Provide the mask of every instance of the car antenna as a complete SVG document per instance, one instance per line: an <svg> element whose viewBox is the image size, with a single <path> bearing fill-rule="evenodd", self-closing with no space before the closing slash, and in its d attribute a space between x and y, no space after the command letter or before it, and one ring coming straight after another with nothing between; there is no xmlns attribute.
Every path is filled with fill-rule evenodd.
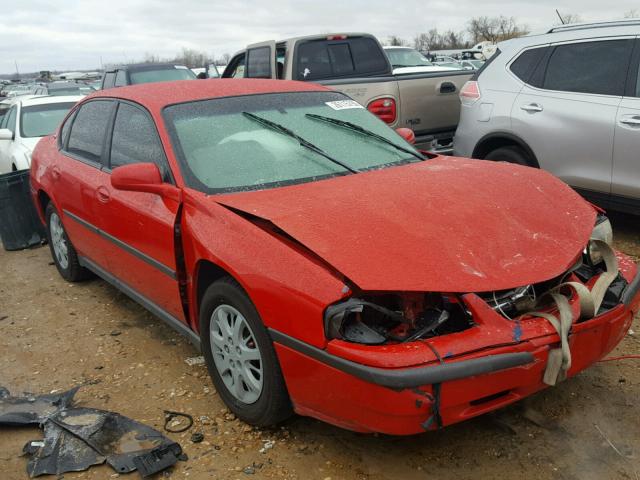
<svg viewBox="0 0 640 480"><path fill-rule="evenodd" d="M567 24L566 23L559 12L557 8L555 11L556 11L557 15L559 18L562 24L563 25Z"/></svg>

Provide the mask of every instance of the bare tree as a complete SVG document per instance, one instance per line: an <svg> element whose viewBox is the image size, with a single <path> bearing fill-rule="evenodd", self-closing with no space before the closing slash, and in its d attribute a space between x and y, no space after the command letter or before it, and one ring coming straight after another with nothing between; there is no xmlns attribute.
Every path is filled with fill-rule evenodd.
<svg viewBox="0 0 640 480"><path fill-rule="evenodd" d="M489 41L493 43L525 35L528 33L528 27L525 25L518 25L516 21L515 17L504 17L506 16L492 17L483 16L473 18L469 21L467 30L471 37L473 42L476 43L483 41Z"/></svg>
<svg viewBox="0 0 640 480"><path fill-rule="evenodd" d="M637 9L632 9L626 12L625 11L624 18L630 19L639 18L640 18L640 11Z"/></svg>
<svg viewBox="0 0 640 480"><path fill-rule="evenodd" d="M231 55L228 53L224 53L221 58L217 60L218 65L226 65L229 63L231 59Z"/></svg>
<svg viewBox="0 0 640 480"><path fill-rule="evenodd" d="M386 44L390 46L405 46L407 45L407 41L395 35L392 35L388 37Z"/></svg>
<svg viewBox="0 0 640 480"><path fill-rule="evenodd" d="M201 67L208 65L212 62L206 53L187 48L183 48L181 52L175 59L175 63L181 63L190 68Z"/></svg>
<svg viewBox="0 0 640 480"><path fill-rule="evenodd" d="M414 37L413 44L413 46L416 50L421 51L427 51L430 49L429 38L427 34L425 33L420 33Z"/></svg>
<svg viewBox="0 0 640 480"><path fill-rule="evenodd" d="M555 23L557 24L559 23L570 24L579 23L583 22L583 21L582 17L578 14L574 13L566 13L558 12L562 19L562 22Z"/></svg>

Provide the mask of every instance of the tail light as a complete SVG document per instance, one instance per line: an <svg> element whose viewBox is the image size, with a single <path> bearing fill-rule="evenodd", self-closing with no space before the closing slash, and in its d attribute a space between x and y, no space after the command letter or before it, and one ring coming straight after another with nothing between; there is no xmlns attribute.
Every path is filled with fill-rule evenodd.
<svg viewBox="0 0 640 480"><path fill-rule="evenodd" d="M347 35L341 34L337 34L339 35L330 35L325 38L329 41L338 40L345 40L348 38Z"/></svg>
<svg viewBox="0 0 640 480"><path fill-rule="evenodd" d="M392 124L396 121L397 113L396 107L396 103L394 99L389 97L378 99L368 104L367 109L383 121L388 124Z"/></svg>
<svg viewBox="0 0 640 480"><path fill-rule="evenodd" d="M476 102L481 96L479 86L477 81L467 81L462 88L459 95L462 103L466 105L470 105Z"/></svg>

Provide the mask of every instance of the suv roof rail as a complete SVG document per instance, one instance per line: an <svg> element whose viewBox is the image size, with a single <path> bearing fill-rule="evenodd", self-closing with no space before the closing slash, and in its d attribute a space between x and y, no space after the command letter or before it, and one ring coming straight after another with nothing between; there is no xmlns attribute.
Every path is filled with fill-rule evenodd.
<svg viewBox="0 0 640 480"><path fill-rule="evenodd" d="M562 25L556 26L548 30L547 33L552 33L565 31L582 30L594 28L622 27L627 26L640 26L640 19L627 19L623 20L618 20L602 22L580 23Z"/></svg>

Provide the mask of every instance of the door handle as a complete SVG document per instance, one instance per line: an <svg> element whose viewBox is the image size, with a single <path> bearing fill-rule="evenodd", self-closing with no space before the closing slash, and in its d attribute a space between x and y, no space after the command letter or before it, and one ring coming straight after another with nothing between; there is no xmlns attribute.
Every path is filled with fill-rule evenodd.
<svg viewBox="0 0 640 480"><path fill-rule="evenodd" d="M536 103L533 103L529 104L523 105L519 108L524 111L532 113L541 112L543 111L543 107L540 105Z"/></svg>
<svg viewBox="0 0 640 480"><path fill-rule="evenodd" d="M440 93L445 94L455 93L456 91L456 85L451 82L446 81L448 82L443 82L440 86L439 91Z"/></svg>
<svg viewBox="0 0 640 480"><path fill-rule="evenodd" d="M61 174L59 169L57 166L53 166L55 167L52 167L52 176L54 180L58 180L60 178Z"/></svg>
<svg viewBox="0 0 640 480"><path fill-rule="evenodd" d="M620 121L620 123L627 125L636 127L640 127L640 116L638 115L632 115L634 116L623 117Z"/></svg>
<svg viewBox="0 0 640 480"><path fill-rule="evenodd" d="M108 203L110 199L110 195L109 191L106 187L102 186L99 186L96 191L96 195L98 199L101 203Z"/></svg>

